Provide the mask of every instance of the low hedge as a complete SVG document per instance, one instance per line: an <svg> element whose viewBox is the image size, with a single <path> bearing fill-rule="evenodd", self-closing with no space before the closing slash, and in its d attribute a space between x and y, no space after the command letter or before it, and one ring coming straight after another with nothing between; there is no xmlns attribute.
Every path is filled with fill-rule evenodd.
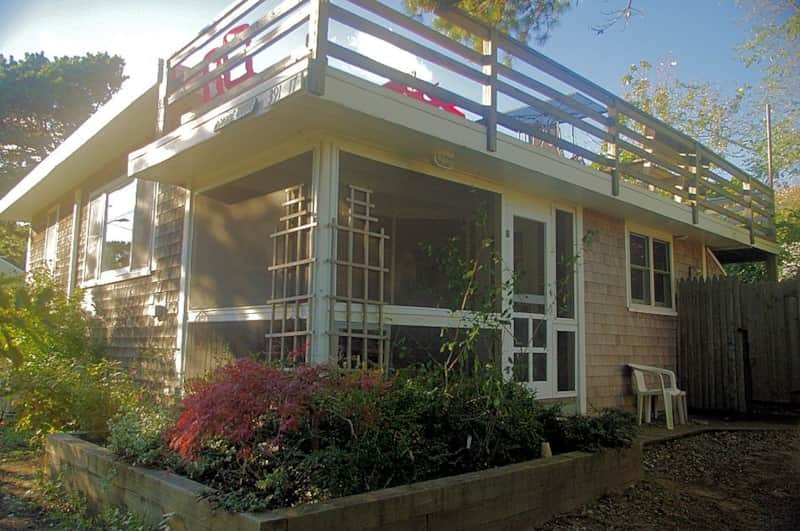
<svg viewBox="0 0 800 531"><path fill-rule="evenodd" d="M193 385L173 416L159 404L118 415L111 423L110 448L128 462L171 469L217 489L215 500L228 511L258 511L307 503L539 458L542 441L546 439L559 451L630 445L635 424L631 415L607 411L597 418L563 417L557 409L541 407L527 388L503 380L499 371L487 366L468 376L450 376L446 388L441 372L433 369L402 372L388 381L376 372L346 372L330 367L279 368L250 360L241 360L218 370L208 379Z"/></svg>

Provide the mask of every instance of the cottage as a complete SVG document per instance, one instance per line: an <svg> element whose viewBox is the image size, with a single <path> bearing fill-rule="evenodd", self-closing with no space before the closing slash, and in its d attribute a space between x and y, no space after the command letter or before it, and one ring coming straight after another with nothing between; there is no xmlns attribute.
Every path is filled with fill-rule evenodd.
<svg viewBox="0 0 800 531"><path fill-rule="evenodd" d="M497 341L487 333L480 347L509 377L536 390L539 398L570 402L578 410L632 404L625 363L676 367L676 283L680 278L722 274L721 262L763 260L774 270L773 190L702 145L541 54L456 11L439 13L483 46L471 47L372 0L245 0L236 3L186 45L160 64L159 83L131 101L114 101L88 121L0 201L2 218L32 221L28 268L49 267L67 290L82 288L109 341L110 355L141 366L145 377L173 389L230 357L256 353L269 359L302 358L310 362L394 367L438 356L441 332L512 317Z"/></svg>

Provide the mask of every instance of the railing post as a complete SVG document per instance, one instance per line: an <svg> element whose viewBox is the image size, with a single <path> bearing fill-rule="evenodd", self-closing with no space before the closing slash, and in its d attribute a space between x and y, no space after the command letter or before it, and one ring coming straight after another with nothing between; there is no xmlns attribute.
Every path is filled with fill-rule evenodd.
<svg viewBox="0 0 800 531"><path fill-rule="evenodd" d="M497 149L497 65L498 58L497 47L497 30L493 28L489 32L489 40L483 40L483 47L482 52L484 57L482 70L489 78L488 83L483 85L483 92L482 103L484 106L486 115L484 115L487 139L487 150L493 152Z"/></svg>
<svg viewBox="0 0 800 531"><path fill-rule="evenodd" d="M158 62L158 89L157 112L157 117L156 128L158 136L162 136L166 131L167 98L169 94L168 79L169 81L168 62L159 57Z"/></svg>
<svg viewBox="0 0 800 531"><path fill-rule="evenodd" d="M311 93L320 96L324 94L325 90L325 82L327 63L327 50L329 17L328 10L329 0L312 0L312 9L309 21L308 46L311 48L311 56L309 68L308 88Z"/></svg>
<svg viewBox="0 0 800 531"><path fill-rule="evenodd" d="M618 121L618 113L615 102L608 103L608 113L609 122L608 131L613 140L609 143L607 156L611 163L612 195L617 197L620 193L619 161L619 155L618 142L619 138Z"/></svg>
<svg viewBox="0 0 800 531"><path fill-rule="evenodd" d="M751 178L748 173L742 184L743 193L745 202L746 210L747 226L749 233L750 245L754 244L754 212L752 206Z"/></svg>
<svg viewBox="0 0 800 531"><path fill-rule="evenodd" d="M698 188L699 182L701 177L702 167L702 157L699 143L695 142L694 165L691 169L691 176L689 184L688 191L692 212L692 224L699 224Z"/></svg>

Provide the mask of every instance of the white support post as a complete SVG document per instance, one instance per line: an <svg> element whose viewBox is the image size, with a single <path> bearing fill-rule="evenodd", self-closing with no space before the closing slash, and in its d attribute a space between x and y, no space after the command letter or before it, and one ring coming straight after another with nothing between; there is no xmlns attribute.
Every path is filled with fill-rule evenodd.
<svg viewBox="0 0 800 531"><path fill-rule="evenodd" d="M311 15L309 21L308 46L311 50L311 63L309 69L309 79L308 86L311 93L319 96L324 95L325 89L325 81L327 62L328 24L329 26L328 4L329 0L312 0Z"/></svg>
<svg viewBox="0 0 800 531"><path fill-rule="evenodd" d="M176 344L174 356L175 381L178 393L182 392L185 381L186 350L187 342L189 276L191 269L192 243L193 237L193 192L186 190L186 196L184 206L184 220L182 238L181 265L177 317ZM157 210L157 199L155 203Z"/></svg>
<svg viewBox="0 0 800 531"><path fill-rule="evenodd" d="M78 244L79 244L81 210L82 202L82 194L80 189L75 192L72 214L71 240L70 249L69 265L67 283L67 295L70 296L74 289L77 279Z"/></svg>
<svg viewBox="0 0 800 531"><path fill-rule="evenodd" d="M312 335L310 361L314 364L327 363L331 357L330 327L332 323L332 298L335 294L335 259L333 246L338 206L338 149L331 141L323 140L314 150L312 177L312 207L315 214L316 227L313 250L315 259L313 265L311 295L311 327Z"/></svg>
<svg viewBox="0 0 800 531"><path fill-rule="evenodd" d="M512 283L513 277L513 216L505 193L501 197L501 226L500 237L501 267L501 281L504 288ZM513 321L508 327L504 327L502 334L501 356L501 369L504 380L508 381L512 379L513 363ZM501 314L505 316L511 316L513 310L511 301L504 290L501 296Z"/></svg>
<svg viewBox="0 0 800 531"><path fill-rule="evenodd" d="M487 143L486 147L488 151L493 152L497 150L497 71L498 59L496 29L491 29L489 33L489 40L484 40L482 48L484 62L482 68L483 73L487 75L489 79L488 84L483 85L483 91L482 102L485 108L486 114L485 119L487 138Z"/></svg>
<svg viewBox="0 0 800 531"><path fill-rule="evenodd" d="M586 363L586 333L584 274L585 268L585 259L583 207L577 207L576 212L576 225L575 229L576 239L576 253L578 257L575 274L576 278L575 314L578 327L576 338L576 365L577 369L576 382L577 401L578 413L583 415L587 413L587 386Z"/></svg>

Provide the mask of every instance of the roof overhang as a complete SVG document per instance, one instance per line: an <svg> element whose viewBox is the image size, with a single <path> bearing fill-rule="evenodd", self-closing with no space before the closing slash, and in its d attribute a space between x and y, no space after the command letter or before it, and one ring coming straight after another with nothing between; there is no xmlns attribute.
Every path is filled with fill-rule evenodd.
<svg viewBox="0 0 800 531"><path fill-rule="evenodd" d="M79 186L81 182L107 165L115 158L126 155L130 150L151 140L155 136L157 89L154 85L144 91L116 96L93 115L28 174L0 200L0 220L28 221L38 212L58 198Z"/></svg>
<svg viewBox="0 0 800 531"><path fill-rule="evenodd" d="M486 151L486 135L483 127L346 73L328 68L323 97L312 95L306 89L302 70L278 80L271 86L246 93L195 120L184 124L161 139L130 154L128 165L129 175L203 190L253 172L268 159L267 152L281 152L289 139L329 136L366 145L402 158L413 168L430 167L435 151L446 150L451 152L455 170L514 190L562 201L567 200L611 215L649 225L679 237L689 236L715 248L751 248L748 231L702 211L697 224L692 223L691 208L630 183L620 182L620 196L612 196L610 176L579 163L505 135L498 135L496 152ZM777 252L776 243L757 237L753 246L768 254Z"/></svg>

